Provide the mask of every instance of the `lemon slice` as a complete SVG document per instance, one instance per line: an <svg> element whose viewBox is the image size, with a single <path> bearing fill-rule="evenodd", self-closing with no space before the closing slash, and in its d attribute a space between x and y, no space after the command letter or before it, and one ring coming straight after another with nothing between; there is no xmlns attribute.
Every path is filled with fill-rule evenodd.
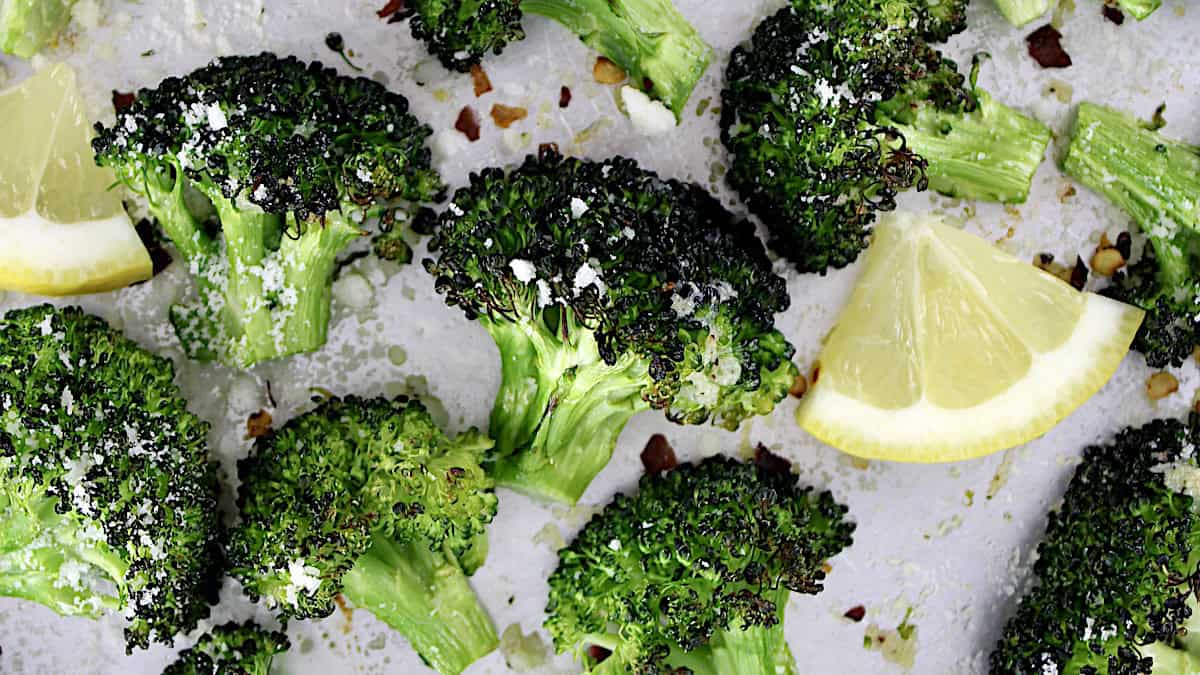
<svg viewBox="0 0 1200 675"><path fill-rule="evenodd" d="M1143 318L1143 311L1097 295L1080 293L1056 278L933 216L892 215L880 222L865 260L862 277L823 349L815 382L796 413L799 424L819 439L846 452L866 458L916 462L954 461L977 457L1021 444L1044 434L1102 387L1120 364Z"/></svg>
<svg viewBox="0 0 1200 675"><path fill-rule="evenodd" d="M76 83L74 71L62 64L48 67L10 90L0 93L0 205L0 288L47 295L67 295L111 290L151 277L152 263L117 195L108 189L116 181L112 171L95 166L91 144L91 129Z"/></svg>

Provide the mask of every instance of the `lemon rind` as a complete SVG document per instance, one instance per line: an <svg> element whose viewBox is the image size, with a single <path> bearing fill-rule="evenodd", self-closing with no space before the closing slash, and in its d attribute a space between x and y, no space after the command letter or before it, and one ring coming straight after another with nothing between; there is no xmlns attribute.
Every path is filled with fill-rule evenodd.
<svg viewBox="0 0 1200 675"><path fill-rule="evenodd" d="M879 409L837 392L828 379L816 382L803 401L796 413L798 423L818 440L850 454L868 459L922 463L949 462L976 458L1026 443L1048 432L1102 388L1110 380L1124 358L1145 313L1140 310L1098 295L1088 295L1084 310L1070 338L1055 350L1037 355L1027 375L999 395L979 405L958 410L934 406L924 399L907 408L892 410Z"/></svg>
<svg viewBox="0 0 1200 675"><path fill-rule="evenodd" d="M124 210L106 219L65 224L49 221L33 210L17 217L0 220L0 289L49 296L62 296L111 291L152 277L152 261Z"/></svg>

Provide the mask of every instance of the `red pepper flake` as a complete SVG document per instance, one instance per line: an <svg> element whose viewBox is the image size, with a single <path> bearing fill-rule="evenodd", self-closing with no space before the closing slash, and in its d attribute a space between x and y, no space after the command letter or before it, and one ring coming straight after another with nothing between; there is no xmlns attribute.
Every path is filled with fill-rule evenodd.
<svg viewBox="0 0 1200 675"><path fill-rule="evenodd" d="M474 93L477 98L493 90L493 87L488 76L480 64L475 64L470 67L470 74L473 81Z"/></svg>
<svg viewBox="0 0 1200 675"><path fill-rule="evenodd" d="M1102 9L1102 13L1105 18L1116 25L1123 25L1125 17L1122 11L1117 7L1105 4Z"/></svg>
<svg viewBox="0 0 1200 675"><path fill-rule="evenodd" d="M260 438L270 433L273 421L270 413L264 409L250 415L247 421L247 439L253 439Z"/></svg>
<svg viewBox="0 0 1200 675"><path fill-rule="evenodd" d="M540 160L545 161L553 159L560 156L560 151L557 143L543 143L538 146L538 156Z"/></svg>
<svg viewBox="0 0 1200 675"><path fill-rule="evenodd" d="M112 103L114 108L117 113L121 113L130 108L136 99L136 95L133 93L121 92L114 90L112 92Z"/></svg>
<svg viewBox="0 0 1200 675"><path fill-rule="evenodd" d="M528 115L527 110L522 107L512 107L502 104L497 103L492 106L490 114L494 122L501 128L506 129L516 122L525 119Z"/></svg>
<svg viewBox="0 0 1200 675"><path fill-rule="evenodd" d="M1050 24L1046 24L1029 35L1026 39L1029 54L1042 68L1065 68L1072 65L1071 58L1064 50L1061 44L1062 34Z"/></svg>
<svg viewBox="0 0 1200 675"><path fill-rule="evenodd" d="M851 608L845 612L844 617L856 623L862 621L865 616L865 607L862 605L858 605Z"/></svg>
<svg viewBox="0 0 1200 675"><path fill-rule="evenodd" d="M480 125L476 113L470 106L466 106L460 112L456 121L454 128L462 133L467 137L469 141L474 142L480 138Z"/></svg>
<svg viewBox="0 0 1200 675"><path fill-rule="evenodd" d="M559 106L561 108L566 108L570 105L572 98L572 93L569 87L565 86L562 86L560 91Z"/></svg>
<svg viewBox="0 0 1200 675"><path fill-rule="evenodd" d="M406 20L415 14L415 8L407 7L404 0L391 0L376 14L382 19L386 18L388 24L397 23Z"/></svg>
<svg viewBox="0 0 1200 675"><path fill-rule="evenodd" d="M766 446L760 444L755 448L754 463L760 468L770 473L790 473L791 469L791 462L771 452Z"/></svg>
<svg viewBox="0 0 1200 675"><path fill-rule="evenodd" d="M611 650L605 648L597 645L590 645L588 648L588 656L598 663L602 662L608 658L612 654Z"/></svg>
<svg viewBox="0 0 1200 675"><path fill-rule="evenodd" d="M646 475L656 475L675 468L678 462L673 448L663 434L655 434L650 438L640 456Z"/></svg>

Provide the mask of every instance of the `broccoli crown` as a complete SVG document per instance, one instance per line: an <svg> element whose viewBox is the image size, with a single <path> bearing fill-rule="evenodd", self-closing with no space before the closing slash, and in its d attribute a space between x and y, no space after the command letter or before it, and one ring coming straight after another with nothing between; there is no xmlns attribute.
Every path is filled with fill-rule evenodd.
<svg viewBox="0 0 1200 675"><path fill-rule="evenodd" d="M1132 344L1133 349L1143 354L1148 365L1155 368L1170 366L1180 367L1192 356L1196 345L1200 345L1200 322L1197 308L1200 304L1200 279L1194 278L1181 281L1165 289L1153 248L1148 246L1141 259L1113 276L1111 285L1100 292L1104 295L1125 303L1139 307L1147 312Z"/></svg>
<svg viewBox="0 0 1200 675"><path fill-rule="evenodd" d="M378 216L390 223L396 201L419 202L437 197L443 189L424 142L432 131L408 113L407 100L369 79L344 77L321 65L264 53L257 56L223 58L184 77L166 79L154 89L143 89L110 129L99 125L93 143L98 164L113 167L121 181L148 200L150 211L197 277L197 299L172 308L171 320L189 358L224 361L239 366L317 349L325 342L329 320L332 278L339 253L364 234L363 221ZM193 210L186 197L197 191L212 202L219 230ZM392 259L405 260L402 239L393 235L383 245Z"/></svg>
<svg viewBox="0 0 1200 675"><path fill-rule="evenodd" d="M412 14L411 29L414 37L427 43L429 50L450 70L467 71L489 53L499 53L510 43L526 37L520 23L524 12L545 17L558 23L626 71L631 85L662 101L679 118L688 99L711 61L713 51L670 0L623 0L618 3L607 0L416 0L411 3Z"/></svg>
<svg viewBox="0 0 1200 675"><path fill-rule="evenodd" d="M700 423L712 416L733 426L760 407L745 397L770 399L768 410L784 395L766 375L786 365L794 350L774 327L774 315L790 305L785 280L775 273L750 224L737 220L701 187L661 178L623 157L597 162L568 158L546 151L511 172L494 168L472 176L469 186L457 192L449 209L442 215L430 247L439 258L424 261L449 305L461 307L469 318L483 317L490 323L536 323L568 340L572 330L593 333L600 357L610 366L627 357L643 363L641 397L680 423Z"/></svg>
<svg viewBox="0 0 1200 675"><path fill-rule="evenodd" d="M206 452L208 425L189 412L175 384L172 362L144 351L102 321L75 308L59 309L46 305L7 312L0 320L0 514L6 525L0 536L0 593L44 603L62 614L96 616L105 611L124 611L127 648L147 647L152 640L169 644L176 634L193 629L208 613L218 586L220 528L216 471Z"/></svg>
<svg viewBox="0 0 1200 675"><path fill-rule="evenodd" d="M608 647L628 673L668 673L687 660L679 653L699 653L725 633L780 626L788 592L814 594L823 589L824 562L850 544L854 525L844 519L847 510L830 495L799 487L793 473L724 458L710 458L698 464L683 464L669 472L642 477L637 496L619 495L584 527L575 540L559 553L559 566L550 578L547 627L559 651L571 650L583 655L592 644Z"/></svg>
<svg viewBox="0 0 1200 675"><path fill-rule="evenodd" d="M722 139L733 155L728 181L772 230L772 246L804 272L821 272L850 264L860 255L877 212L895 209L900 190L929 188L956 196L1007 202L1023 202L1050 137L1046 127L986 97L931 44L965 29L965 2L859 0L832 4L797 0L758 25L750 43L733 50L723 94Z"/></svg>
<svg viewBox="0 0 1200 675"><path fill-rule="evenodd" d="M414 38L425 42L429 51L448 69L465 72L478 63L489 53L500 54L508 43L522 40L525 36L521 23L523 14L519 0L414 0L411 4L414 13L411 19L410 28Z"/></svg>
<svg viewBox="0 0 1200 675"><path fill-rule="evenodd" d="M297 228L321 221L327 213L351 205L368 205L389 199L429 201L442 189L440 179L430 166L431 154L424 142L432 131L409 113L407 99L364 77L344 77L331 68L265 52L256 56L224 57L183 77L168 77L155 88L139 90L131 106L119 112L111 129L98 124L94 148L100 164L114 167L137 190L149 175L167 169L185 174L194 183L212 186L228 199L246 201L269 213L294 215Z"/></svg>
<svg viewBox="0 0 1200 675"><path fill-rule="evenodd" d="M1196 418L1189 425L1175 420L1155 420L1140 428L1122 430L1111 443L1087 448L1058 510L1052 514L1034 566L1036 582L1006 626L991 659L991 672L1001 674L1081 673L1085 675L1131 675L1152 673L1153 663L1171 651L1193 611L1191 598L1200 586L1200 524L1193 509L1193 498L1176 491L1195 476Z"/></svg>
<svg viewBox="0 0 1200 675"><path fill-rule="evenodd" d="M274 656L290 648L290 642L285 633L265 629L252 622L241 623L230 622L213 628L202 636L194 646L181 652L178 658L163 671L163 675L269 675Z"/></svg>
<svg viewBox="0 0 1200 675"><path fill-rule="evenodd" d="M462 556L469 552L496 512L497 500L479 461L491 443L473 431L452 439L440 430L420 401L352 398L327 400L316 409L292 420L279 430L258 440L253 455L239 463L241 524L232 532L228 553L234 575L254 598L264 597L286 617L324 617L334 610L334 597L343 589L343 577L371 547L375 537L401 543L420 542L427 548Z"/></svg>
<svg viewBox="0 0 1200 675"><path fill-rule="evenodd" d="M1144 309L1147 315L1132 346L1144 354L1151 367L1181 366L1200 342L1200 214L1200 148L1167 138L1128 114L1084 102L1079 109L1063 165L1068 174L1124 210L1136 223L1149 240L1142 258L1116 276L1105 294Z"/></svg>

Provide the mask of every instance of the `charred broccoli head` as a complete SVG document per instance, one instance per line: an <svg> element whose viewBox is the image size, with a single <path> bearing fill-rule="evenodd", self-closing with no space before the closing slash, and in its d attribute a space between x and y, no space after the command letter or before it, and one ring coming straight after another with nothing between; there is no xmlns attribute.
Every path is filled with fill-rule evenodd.
<svg viewBox="0 0 1200 675"><path fill-rule="evenodd" d="M217 473L207 454L208 425L189 412L174 383L173 363L143 350L101 321L76 308L58 309L46 305L7 312L0 320L0 522L0 595L31 599L64 615L94 617L109 613L124 613L127 649L146 648L152 642L171 643L176 634L193 630L216 600L220 573Z"/></svg>
<svg viewBox="0 0 1200 675"><path fill-rule="evenodd" d="M163 671L163 675L269 675L274 656L289 649L290 642L285 633L266 630L251 622L241 624L230 622L213 628L202 636L194 646L181 652L178 658Z"/></svg>
<svg viewBox="0 0 1200 675"><path fill-rule="evenodd" d="M729 67L722 109L722 139L732 154L729 182L772 230L772 246L803 272L822 272L852 263L865 246L868 230L878 212L895 209L897 193L909 188L932 189L955 196L1006 202L1023 202L1050 138L1046 127L996 102L977 88L931 45L965 29L965 1L949 0L934 3L912 0L857 0L831 4L798 0L759 24L750 43L734 50Z"/></svg>
<svg viewBox="0 0 1200 675"><path fill-rule="evenodd" d="M452 438L443 433L418 401L350 398L329 400L257 442L253 455L239 464L241 522L232 532L228 553L233 573L253 599L263 598L285 618L325 617L333 612L338 593L404 634L423 658L441 672L455 674L496 647L498 637L465 578L481 563L486 550L486 527L496 513L497 499L479 460L492 443L474 431Z"/></svg>
<svg viewBox="0 0 1200 675"><path fill-rule="evenodd" d="M1058 510L1053 512L1034 567L1035 585L1021 601L991 656L991 672L997 675L1038 675L1049 673L1092 675L1140 675L1196 672L1200 667L1200 645L1189 631L1200 629L1195 618L1195 597L1200 585L1200 521L1193 505L1200 476L1194 455L1199 438L1194 417L1188 425L1175 420L1156 420L1140 428L1125 429L1109 444L1087 448Z"/></svg>
<svg viewBox="0 0 1200 675"><path fill-rule="evenodd" d="M430 248L438 257L424 262L447 301L484 325L501 350L502 383L491 418L494 473L500 483L542 496L574 502L607 463L624 424L637 412L656 407L677 423L698 424L710 420L732 430L748 417L770 413L792 385L798 369L789 361L794 349L774 327L774 316L789 306L785 281L775 273L750 224L736 219L700 187L660 178L624 158L595 162L564 158L548 150L514 170L488 169L474 176L441 217Z"/></svg>
<svg viewBox="0 0 1200 675"><path fill-rule="evenodd" d="M725 458L711 458L699 464L684 464L668 472L644 477L635 496L618 496L585 526L573 543L559 553L559 566L551 576L546 625L559 651L574 651L592 673L645 673L691 672L697 675L792 672L795 666L784 637L783 617L790 592L815 594L823 590L824 563L850 544L854 526L845 520L846 509L828 494L797 486L796 477L784 467L741 463ZM600 664L589 654L589 646L600 646L612 654Z"/></svg>
<svg viewBox="0 0 1200 675"><path fill-rule="evenodd" d="M1200 148L1169 139L1129 115L1085 102L1080 106L1064 162L1067 173L1127 212L1148 239L1145 254L1131 266L1116 275L1105 294L1146 310L1147 316L1133 344L1152 367L1181 366L1200 342L1200 209Z"/></svg>
<svg viewBox="0 0 1200 675"><path fill-rule="evenodd" d="M264 53L257 56L223 58L184 77L166 79L154 89L142 89L110 129L98 124L94 147L99 164L113 168L124 185L145 197L153 214L197 278L198 298L172 309L171 319L190 358L222 360L240 366L319 348L325 341L329 319L332 276L339 253L364 233L363 221L381 216L390 219L395 201L419 202L431 200L443 189L424 141L432 132L408 112L407 100L369 79L344 77L321 65ZM215 207L216 223L205 221L190 208L185 196L191 189L200 192Z"/></svg>

